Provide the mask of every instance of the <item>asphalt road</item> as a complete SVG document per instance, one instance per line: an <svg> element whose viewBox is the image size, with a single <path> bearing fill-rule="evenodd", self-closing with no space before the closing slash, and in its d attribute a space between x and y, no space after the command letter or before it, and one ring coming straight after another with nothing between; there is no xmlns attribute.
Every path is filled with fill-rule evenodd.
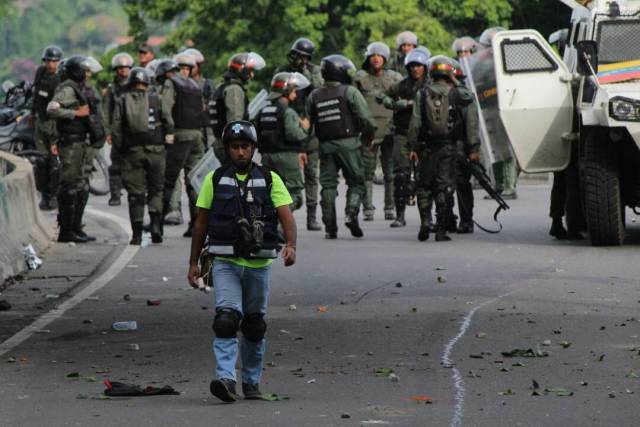
<svg viewBox="0 0 640 427"><path fill-rule="evenodd" d="M142 247L111 281L25 341L0 357L0 426L320 426L636 426L640 425L640 282L638 262L640 231L630 211L628 244L618 248L591 248L587 242L559 242L548 237L548 186L524 186L509 212L502 214L504 230L501 234L454 235L451 243L417 242L418 213L410 208L407 228L392 230L382 218L381 186L375 186L379 209L374 223L364 223L365 239L355 240L341 227L337 241L325 241L322 233L305 231L303 211L296 214L300 226L297 265L289 269L276 262L268 318L268 346L262 390L289 398L282 401L240 401L232 405L220 404L207 389L214 372L211 323L214 314L212 296L190 289L185 281L189 240L181 238L184 226L169 227L165 245ZM115 263L127 245L117 225L102 218L90 217L90 230L119 242L118 251L101 251L94 245L58 248L72 263L88 251L95 253L93 274L68 293L75 294ZM100 400L104 378L143 385L172 385L181 395ZM495 204L477 195L477 219L489 226ZM126 207L108 209L105 198L91 199L92 207L126 218ZM114 332L109 326L119 320L137 320L138 331ZM501 353L518 349L542 357L507 357ZM147 299L161 299L160 306L147 306ZM66 379L66 374L78 372L81 379Z"/></svg>

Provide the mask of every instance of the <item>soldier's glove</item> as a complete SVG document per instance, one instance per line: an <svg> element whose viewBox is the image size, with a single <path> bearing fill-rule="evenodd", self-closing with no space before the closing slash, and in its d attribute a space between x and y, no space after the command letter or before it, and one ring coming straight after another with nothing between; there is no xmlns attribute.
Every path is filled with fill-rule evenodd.
<svg viewBox="0 0 640 427"><path fill-rule="evenodd" d="M375 97L376 102L379 102L377 103L382 104L385 97L386 97L384 93L378 93Z"/></svg>
<svg viewBox="0 0 640 427"><path fill-rule="evenodd" d="M407 109L413 106L413 100L401 99L395 102L395 109L398 110L402 110Z"/></svg>
<svg viewBox="0 0 640 427"><path fill-rule="evenodd" d="M165 136L165 140L166 144L174 144L175 140L175 135L171 134L169 134Z"/></svg>

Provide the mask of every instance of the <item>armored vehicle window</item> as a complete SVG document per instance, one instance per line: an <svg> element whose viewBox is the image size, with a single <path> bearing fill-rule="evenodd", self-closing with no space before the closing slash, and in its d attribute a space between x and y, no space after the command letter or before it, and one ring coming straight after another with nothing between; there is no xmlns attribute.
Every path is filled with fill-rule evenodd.
<svg viewBox="0 0 640 427"><path fill-rule="evenodd" d="M607 64L635 60L640 59L640 20L612 20L599 22L597 33L597 41L599 45L598 55L600 64Z"/></svg>
<svg viewBox="0 0 640 427"><path fill-rule="evenodd" d="M559 67L552 58L547 54L536 40L526 38L521 40L504 40L501 44L504 71L509 74L529 72L534 72L553 71Z"/></svg>

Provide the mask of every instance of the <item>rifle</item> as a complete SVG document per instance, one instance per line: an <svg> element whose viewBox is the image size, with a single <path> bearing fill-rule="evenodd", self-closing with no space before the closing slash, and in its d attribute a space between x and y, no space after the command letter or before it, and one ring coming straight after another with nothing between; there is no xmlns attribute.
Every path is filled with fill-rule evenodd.
<svg viewBox="0 0 640 427"><path fill-rule="evenodd" d="M493 199L498 203L498 207L495 212L493 218L495 222L499 224L499 230L496 231L488 230L476 223L477 226L484 231L493 234L498 233L503 229L502 225L497 218L501 211L510 209L509 205L504 200L496 190L492 187L490 179L484 166L479 162L466 159L467 166L472 176L476 178L478 182L487 193Z"/></svg>

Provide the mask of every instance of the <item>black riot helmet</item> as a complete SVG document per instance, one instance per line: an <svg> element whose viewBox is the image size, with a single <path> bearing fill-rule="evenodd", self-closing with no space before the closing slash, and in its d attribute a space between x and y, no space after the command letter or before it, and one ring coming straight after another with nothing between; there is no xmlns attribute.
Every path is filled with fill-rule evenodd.
<svg viewBox="0 0 640 427"><path fill-rule="evenodd" d="M170 59L165 59L160 62L157 66L155 72L155 76L158 81L162 83L165 79L168 72L173 71L179 71L179 66L174 60Z"/></svg>
<svg viewBox="0 0 640 427"><path fill-rule="evenodd" d="M331 81L340 82L344 84L351 84L353 80L353 76L356 72L356 68L351 60L340 54L334 54L323 58L320 65L321 69L321 74L325 81Z"/></svg>
<svg viewBox="0 0 640 427"><path fill-rule="evenodd" d="M86 73L91 70L91 66L86 57L78 55L76 55L69 58L65 61L64 68L64 72L67 78L79 83L84 82L86 78Z"/></svg>
<svg viewBox="0 0 640 427"><path fill-rule="evenodd" d="M254 126L251 122L242 120L228 122L223 131L222 138L223 145L227 146L230 143L234 141L246 141L255 146L258 142L257 132Z"/></svg>
<svg viewBox="0 0 640 427"><path fill-rule="evenodd" d="M296 54L310 58L311 58L315 50L315 46L313 42L306 38L298 38L293 44L290 50L290 53Z"/></svg>
<svg viewBox="0 0 640 427"><path fill-rule="evenodd" d="M43 51L41 60L46 61L44 60L53 61L58 61L62 60L63 56L63 52L61 48L57 46L53 45L51 45L46 47Z"/></svg>
<svg viewBox="0 0 640 427"><path fill-rule="evenodd" d="M454 82L455 74L455 65L451 59L443 55L439 55L431 58L428 65L429 76L431 79L442 78L446 78Z"/></svg>
<svg viewBox="0 0 640 427"><path fill-rule="evenodd" d="M147 86L151 84L151 78L149 72L145 68L141 67L135 67L131 69L127 82L127 85L132 86L136 84L143 84Z"/></svg>

